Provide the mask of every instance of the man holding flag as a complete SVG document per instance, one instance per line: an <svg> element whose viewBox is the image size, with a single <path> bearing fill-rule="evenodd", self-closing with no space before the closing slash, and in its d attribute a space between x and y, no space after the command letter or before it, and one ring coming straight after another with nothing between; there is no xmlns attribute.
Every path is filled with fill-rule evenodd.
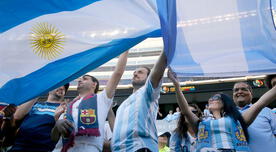
<svg viewBox="0 0 276 152"><path fill-rule="evenodd" d="M55 125L56 121L59 118L60 114L64 112L65 103L64 102L64 97L69 87L69 82L67 84L51 91L50 91L46 102L37 102L37 98L30 101L19 106L18 107L14 115L14 119L17 126L13 128L16 133L14 144L9 152L21 152L19 151L39 152L37 151L44 152L51 151L54 149L56 142L52 141L50 135L52 129ZM20 124L19 131L16 130ZM11 138L13 137L8 137Z"/></svg>
<svg viewBox="0 0 276 152"><path fill-rule="evenodd" d="M62 134L63 140L63 146L62 151L72 151L76 152L89 151L98 152L102 151L104 139L104 127L108 112L111 106L115 92L117 86L124 72L127 60L128 51L120 55L116 68L111 77L107 83L106 88L102 92L98 93L99 87L99 81L94 77L89 75L85 75L80 78L78 82L78 89L79 96L69 103L65 115L65 119L58 120L55 126L52 131L52 138L57 141Z"/></svg>
<svg viewBox="0 0 276 152"><path fill-rule="evenodd" d="M163 76L164 71L167 65L166 55L163 51L162 52L151 73L147 67L142 67L135 70L133 74L132 82L133 88L133 93L122 103L118 109L115 121L114 130L112 141L112 150L115 152L158 152L158 141L156 125L156 120L158 109L158 100L160 96L160 90L162 82L161 80Z"/></svg>

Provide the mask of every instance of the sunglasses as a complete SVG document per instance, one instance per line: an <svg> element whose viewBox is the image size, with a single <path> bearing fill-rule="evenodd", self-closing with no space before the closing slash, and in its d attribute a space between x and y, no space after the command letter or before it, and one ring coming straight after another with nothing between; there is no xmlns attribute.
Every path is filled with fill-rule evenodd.
<svg viewBox="0 0 276 152"><path fill-rule="evenodd" d="M221 96L219 95L215 95L213 96L208 100L210 101L214 101L221 100Z"/></svg>
<svg viewBox="0 0 276 152"><path fill-rule="evenodd" d="M193 110L192 109L192 113L197 114L198 112L199 111Z"/></svg>

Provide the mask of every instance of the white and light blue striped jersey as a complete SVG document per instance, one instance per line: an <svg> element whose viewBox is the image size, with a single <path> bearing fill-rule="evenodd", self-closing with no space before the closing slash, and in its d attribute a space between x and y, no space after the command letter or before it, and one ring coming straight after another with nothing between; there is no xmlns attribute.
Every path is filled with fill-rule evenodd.
<svg viewBox="0 0 276 152"><path fill-rule="evenodd" d="M231 118L227 116L219 119L214 119L210 120L211 133L212 147L215 148L220 149L218 148L229 149L234 149L233 145L232 134L232 124L230 123L234 123Z"/></svg>
<svg viewBox="0 0 276 152"><path fill-rule="evenodd" d="M47 102L39 102L34 105L30 111L29 114L31 115L35 114L40 115L48 114L46 115L54 116L55 114L55 112L56 108L61 104L59 103L53 103L49 102L45 101Z"/></svg>
<svg viewBox="0 0 276 152"><path fill-rule="evenodd" d="M139 149L143 148L147 148L154 152L158 151L158 141L156 125L156 120L158 108L158 100L160 96L160 88L162 83L160 80L159 86L154 89L150 80L148 79L145 85L135 92L124 101L120 106L117 111L115 122L114 131L112 141L112 150L115 152L133 152Z"/></svg>

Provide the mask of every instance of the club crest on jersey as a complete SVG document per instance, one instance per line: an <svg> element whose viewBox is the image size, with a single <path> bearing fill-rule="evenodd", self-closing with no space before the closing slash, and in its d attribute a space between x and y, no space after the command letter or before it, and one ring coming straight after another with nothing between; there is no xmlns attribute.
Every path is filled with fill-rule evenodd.
<svg viewBox="0 0 276 152"><path fill-rule="evenodd" d="M84 124L89 124L87 125L94 124L96 122L96 118L95 111L94 109L83 109L85 110L81 110L80 119L80 121Z"/></svg>
<svg viewBox="0 0 276 152"><path fill-rule="evenodd" d="M246 142L246 138L244 134L243 129L240 127L238 127L238 129L235 133L236 136L239 141L243 141Z"/></svg>
<svg viewBox="0 0 276 152"><path fill-rule="evenodd" d="M208 131L205 130L205 126L203 125L201 126L200 127L198 133L198 138L200 139L204 139L208 138Z"/></svg>

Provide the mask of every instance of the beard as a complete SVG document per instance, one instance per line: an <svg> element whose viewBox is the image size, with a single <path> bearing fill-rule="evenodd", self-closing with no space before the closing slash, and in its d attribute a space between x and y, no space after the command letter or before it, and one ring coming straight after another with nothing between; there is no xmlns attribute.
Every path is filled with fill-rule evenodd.
<svg viewBox="0 0 276 152"><path fill-rule="evenodd" d="M57 94L53 94L53 96L52 96L54 100L59 101L63 99L64 97L64 95L60 95L56 93Z"/></svg>
<svg viewBox="0 0 276 152"><path fill-rule="evenodd" d="M146 80L141 80L143 81L132 81L132 84L134 88L139 88L143 86L144 84L145 86Z"/></svg>
<svg viewBox="0 0 276 152"><path fill-rule="evenodd" d="M92 89L85 86L81 86L77 87L78 94L79 93L83 93L87 92L91 90Z"/></svg>

